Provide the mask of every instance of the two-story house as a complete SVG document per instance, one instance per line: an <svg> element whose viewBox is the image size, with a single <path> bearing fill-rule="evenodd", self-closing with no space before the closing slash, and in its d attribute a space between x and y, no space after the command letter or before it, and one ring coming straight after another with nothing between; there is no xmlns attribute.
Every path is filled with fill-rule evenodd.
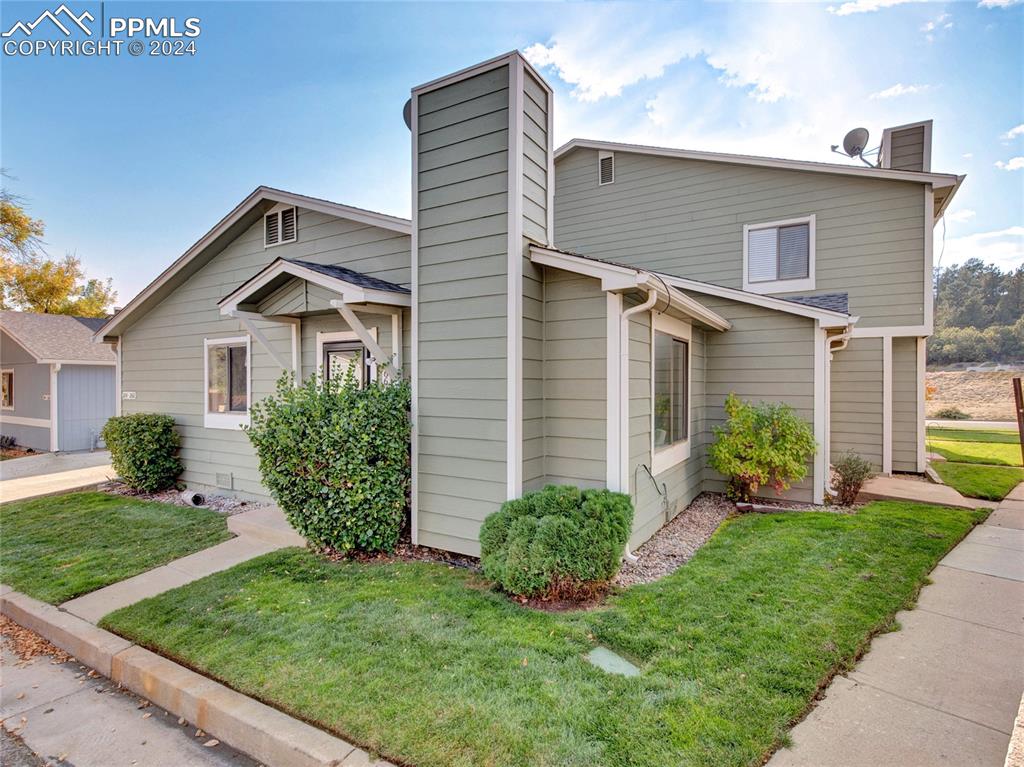
<svg viewBox="0 0 1024 767"><path fill-rule="evenodd" d="M413 542L477 555L479 524L505 500L555 481L631 493L637 509L631 546L640 544L703 490L721 490L724 482L707 466L706 451L730 391L748 399L787 402L812 425L819 446L806 480L788 493L795 500L822 502L828 492L830 456L850 448L886 471L924 471L924 343L932 328L932 230L963 178L930 171L931 122L886 130L879 168L573 140L556 151L552 142L553 91L520 54L514 52L413 88L407 111L412 143L412 214L411 221L261 186L252 193L100 330L96 339L115 345L123 412L154 411L173 414L183 436L184 481L196 487L265 497L253 451L241 430L253 401L269 393L283 369L305 376L355 367L367 380L389 365L402 370L413 386Z"/></svg>

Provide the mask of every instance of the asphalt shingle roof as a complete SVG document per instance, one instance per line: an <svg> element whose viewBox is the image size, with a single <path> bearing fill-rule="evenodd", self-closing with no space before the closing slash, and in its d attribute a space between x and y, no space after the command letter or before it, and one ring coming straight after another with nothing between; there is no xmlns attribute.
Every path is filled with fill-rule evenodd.
<svg viewBox="0 0 1024 767"><path fill-rule="evenodd" d="M848 296L848 292L838 292L836 293L830 293L806 296L792 296L784 297L784 299L793 302L814 307L833 311L849 315Z"/></svg>
<svg viewBox="0 0 1024 767"><path fill-rule="evenodd" d="M336 265L324 265L296 259L283 259L295 264L350 283L364 288L409 294L411 291L405 287Z"/></svg>
<svg viewBox="0 0 1024 767"><path fill-rule="evenodd" d="M93 362L109 363L115 361L115 356L109 345L92 342L93 333L105 323L107 318L84 318L62 315L7 311L0 311L0 328L8 333L32 355L41 360Z"/></svg>

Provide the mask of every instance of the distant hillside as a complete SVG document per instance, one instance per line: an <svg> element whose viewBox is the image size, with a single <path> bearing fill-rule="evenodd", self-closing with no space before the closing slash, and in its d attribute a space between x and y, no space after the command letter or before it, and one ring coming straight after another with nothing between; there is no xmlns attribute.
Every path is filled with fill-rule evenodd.
<svg viewBox="0 0 1024 767"><path fill-rule="evenodd" d="M986 264L979 259L970 259L963 264L937 271L935 277L935 332L928 342L928 363L933 365L991 362L1011 363L1024 361L1024 265L1005 273L995 266Z"/></svg>

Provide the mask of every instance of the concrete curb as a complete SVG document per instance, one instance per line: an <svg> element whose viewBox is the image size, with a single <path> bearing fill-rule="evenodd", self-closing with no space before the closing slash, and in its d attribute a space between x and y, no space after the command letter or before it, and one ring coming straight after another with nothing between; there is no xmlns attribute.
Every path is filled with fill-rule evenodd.
<svg viewBox="0 0 1024 767"><path fill-rule="evenodd" d="M1022 697L1021 702L1012 732L1004 767L1024 767L1024 697Z"/></svg>
<svg viewBox="0 0 1024 767"><path fill-rule="evenodd" d="M269 767L392 767L390 763L373 759L364 751L338 738L257 701L55 607L14 591L0 584L0 612L19 624L36 632L55 645L119 684L173 714L183 718L225 743Z"/></svg>

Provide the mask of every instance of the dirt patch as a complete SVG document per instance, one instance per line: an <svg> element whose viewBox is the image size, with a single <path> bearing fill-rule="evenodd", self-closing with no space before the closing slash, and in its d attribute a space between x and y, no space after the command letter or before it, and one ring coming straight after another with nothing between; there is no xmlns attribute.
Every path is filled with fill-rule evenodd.
<svg viewBox="0 0 1024 767"><path fill-rule="evenodd" d="M1021 373L1001 372L934 371L926 373L926 384L933 393L926 403L926 416L933 419L936 412L945 408L955 407L977 420L1015 421L1011 379Z"/></svg>
<svg viewBox="0 0 1024 767"><path fill-rule="evenodd" d="M69 655L52 644L34 632L21 626L5 616L0 615L0 635L4 642L19 659L19 664L26 664L41 656L52 656L52 663L63 663L74 659Z"/></svg>
<svg viewBox="0 0 1024 767"><path fill-rule="evenodd" d="M381 552L369 553L356 552L349 554L343 554L331 551L325 552L325 556L332 561L344 561L349 560L372 564L389 564L399 562L427 562L443 564L453 567L458 567L476 572L480 571L478 558L457 554L423 546L415 546L408 542L400 542L393 553L385 553Z"/></svg>
<svg viewBox="0 0 1024 767"><path fill-rule="evenodd" d="M30 449L26 449L15 447L13 448L6 448L0 449L0 461L4 460L13 459L34 455L43 455L44 453Z"/></svg>

